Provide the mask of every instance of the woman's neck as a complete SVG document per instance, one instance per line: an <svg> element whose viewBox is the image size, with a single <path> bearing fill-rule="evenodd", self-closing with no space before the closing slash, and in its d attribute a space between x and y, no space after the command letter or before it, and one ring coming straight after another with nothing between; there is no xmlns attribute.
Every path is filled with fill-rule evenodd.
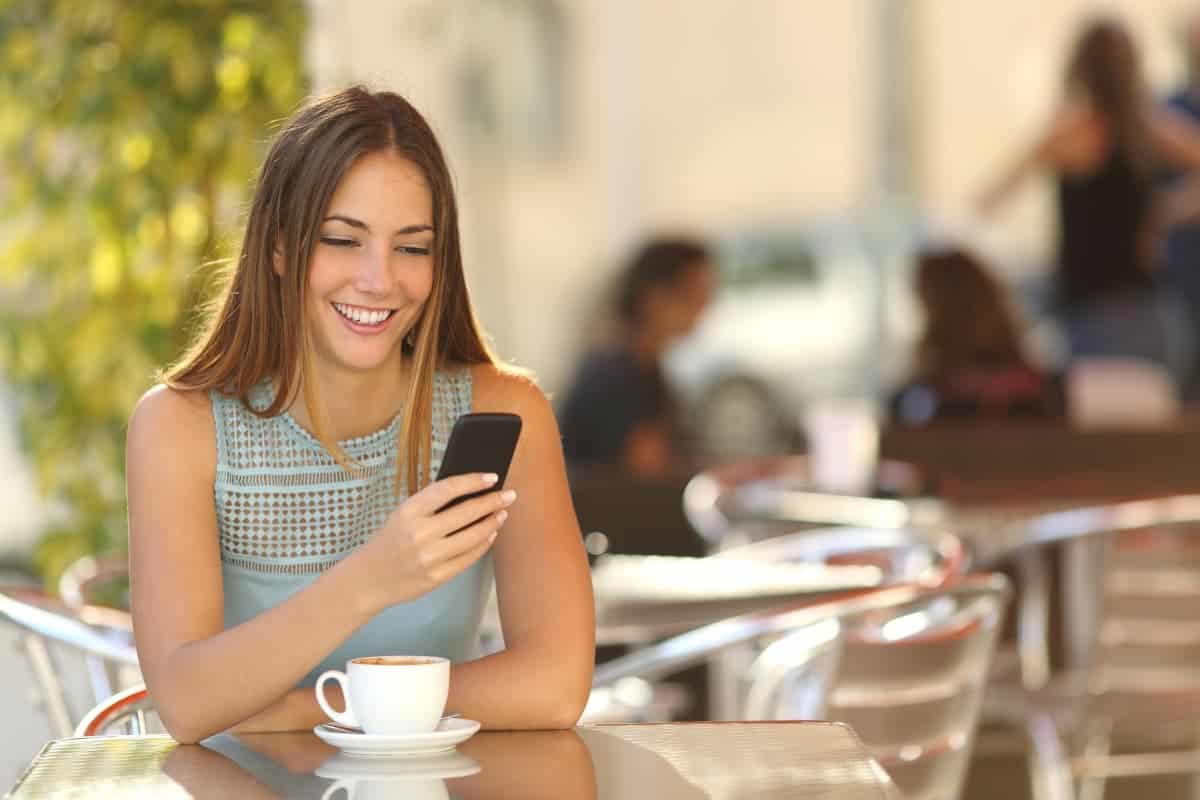
<svg viewBox="0 0 1200 800"><path fill-rule="evenodd" d="M330 429L325 432L337 442L370 434L388 426L402 409L408 395L409 365L407 360L396 377L384 380L377 374L317 375L316 387L319 402L323 405ZM304 399L303 380L295 400L288 410L294 419L308 431L316 434L311 412Z"/></svg>
<svg viewBox="0 0 1200 800"><path fill-rule="evenodd" d="M639 329L630 330L627 334L626 339L627 345L636 362L645 366L657 364L661 355L665 348L666 339L647 326Z"/></svg>

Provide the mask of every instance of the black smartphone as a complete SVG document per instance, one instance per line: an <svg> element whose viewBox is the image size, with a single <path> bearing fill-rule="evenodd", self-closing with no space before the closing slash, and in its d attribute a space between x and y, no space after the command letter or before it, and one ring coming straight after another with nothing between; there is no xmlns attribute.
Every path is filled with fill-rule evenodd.
<svg viewBox="0 0 1200 800"><path fill-rule="evenodd" d="M438 479L469 473L495 473L500 477L494 486L456 498L441 509L450 508L464 501L501 488L504 484L511 461L515 451L522 425L521 416L509 413L470 413L460 416L452 429L438 473Z"/></svg>

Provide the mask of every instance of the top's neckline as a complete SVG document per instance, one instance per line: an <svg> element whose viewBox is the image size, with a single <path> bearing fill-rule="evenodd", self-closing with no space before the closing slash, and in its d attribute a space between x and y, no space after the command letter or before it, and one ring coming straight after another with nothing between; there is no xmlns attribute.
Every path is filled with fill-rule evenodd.
<svg viewBox="0 0 1200 800"><path fill-rule="evenodd" d="M382 439L395 439L403 414L401 409L388 424L376 430L359 436L337 441L338 448L347 452L377 443ZM324 444L295 419L286 408L281 410L279 416L286 425L304 442L320 449L325 450ZM268 405L274 400L275 388L272 378L266 378L263 384L263 395ZM438 381L438 373L435 373L434 380Z"/></svg>

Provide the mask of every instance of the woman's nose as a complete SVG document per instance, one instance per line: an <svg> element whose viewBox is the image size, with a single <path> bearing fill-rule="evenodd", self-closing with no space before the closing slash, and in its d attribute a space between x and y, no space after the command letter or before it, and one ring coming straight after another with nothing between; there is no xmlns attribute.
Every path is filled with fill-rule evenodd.
<svg viewBox="0 0 1200 800"><path fill-rule="evenodd" d="M391 253L390 248L383 253L364 249L364 253L358 264L354 277L354 286L356 290L368 294L386 294L389 290L390 284L389 260Z"/></svg>

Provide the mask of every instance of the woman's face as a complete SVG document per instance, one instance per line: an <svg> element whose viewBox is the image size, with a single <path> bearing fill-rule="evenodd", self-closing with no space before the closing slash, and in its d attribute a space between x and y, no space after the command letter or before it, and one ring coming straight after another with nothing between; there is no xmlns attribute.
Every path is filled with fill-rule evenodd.
<svg viewBox="0 0 1200 800"><path fill-rule="evenodd" d="M306 311L318 372L399 374L402 340L418 318L431 292L434 264L432 253L434 237L431 193L419 167L392 152L384 151L361 156L347 171L333 195L319 228L318 241L308 269Z"/></svg>

